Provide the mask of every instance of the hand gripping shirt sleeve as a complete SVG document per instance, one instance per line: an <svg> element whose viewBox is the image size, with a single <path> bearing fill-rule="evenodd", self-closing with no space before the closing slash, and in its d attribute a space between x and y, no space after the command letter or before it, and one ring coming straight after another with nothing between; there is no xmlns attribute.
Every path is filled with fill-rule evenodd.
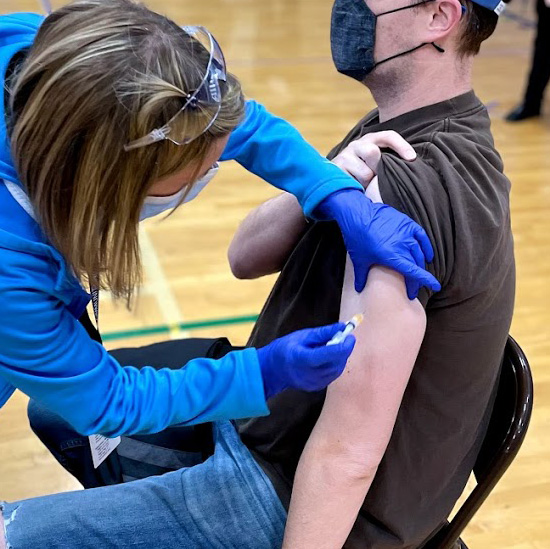
<svg viewBox="0 0 550 549"><path fill-rule="evenodd" d="M420 155L414 162L405 161L394 154L383 153L378 173L379 190L384 203L402 212L418 223L426 232L434 250L434 260L426 265L426 269L438 279L443 286L447 285L453 268L454 246L451 207L443 179L431 163ZM424 286L419 292L419 299L425 308L428 301L435 294Z"/></svg>
<svg viewBox="0 0 550 549"><path fill-rule="evenodd" d="M179 370L123 367L111 357L101 345L91 340L81 325L59 300L42 292L30 290L0 290L0 375L9 383L62 416L81 434L101 434L110 437L126 434L158 432L173 424L191 424L222 419L250 417L268 413L256 349L250 349L231 353L219 361L203 358L192 360Z"/></svg>
<svg viewBox="0 0 550 549"><path fill-rule="evenodd" d="M220 160L235 160L249 171L262 178L272 185L296 196L304 211L305 215L311 217L316 207L330 194L343 189L363 189L359 183L317 152L291 124L267 111L263 106L249 99L246 103L246 112L244 121L233 132Z"/></svg>

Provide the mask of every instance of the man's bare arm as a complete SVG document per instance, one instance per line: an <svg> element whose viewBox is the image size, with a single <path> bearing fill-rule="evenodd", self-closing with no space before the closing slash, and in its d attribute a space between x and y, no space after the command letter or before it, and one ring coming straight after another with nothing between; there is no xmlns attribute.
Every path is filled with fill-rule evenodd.
<svg viewBox="0 0 550 549"><path fill-rule="evenodd" d="M355 332L357 343L344 374L329 387L323 410L303 452L296 474L283 547L287 549L340 549L347 538L388 444L402 399L424 335L426 319L424 310L418 301L408 301L402 276L385 269L375 268L371 271L365 290L359 295L354 290L352 268L348 259L340 318L347 319L357 313L365 311L365 319Z"/></svg>
<svg viewBox="0 0 550 549"><path fill-rule="evenodd" d="M285 193L270 200L261 205L250 213L241 224L234 236L228 251L228 257L231 269L235 277L242 279L252 279L280 271L294 248L300 236L307 227L307 223L297 199L289 193Z"/></svg>
<svg viewBox="0 0 550 549"><path fill-rule="evenodd" d="M280 271L296 245L307 225L298 201L293 195L284 194L266 202L251 212L241 224L234 237L228 252L228 258L233 274L238 278L247 279L256 278ZM332 161L343 170L356 179L366 188L376 176L381 157L381 148L390 148L406 160L413 160L417 157L414 149L398 133L391 131L368 134L351 143Z"/></svg>

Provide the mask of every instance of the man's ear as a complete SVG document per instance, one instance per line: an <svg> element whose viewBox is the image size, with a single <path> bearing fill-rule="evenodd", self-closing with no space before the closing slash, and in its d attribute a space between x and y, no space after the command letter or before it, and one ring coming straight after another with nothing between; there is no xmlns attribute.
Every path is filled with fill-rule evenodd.
<svg viewBox="0 0 550 549"><path fill-rule="evenodd" d="M437 43L442 40L453 34L460 24L463 16L463 7L459 0L436 0L433 5L427 4L431 9L430 11L431 17L428 23L428 36L426 41Z"/></svg>

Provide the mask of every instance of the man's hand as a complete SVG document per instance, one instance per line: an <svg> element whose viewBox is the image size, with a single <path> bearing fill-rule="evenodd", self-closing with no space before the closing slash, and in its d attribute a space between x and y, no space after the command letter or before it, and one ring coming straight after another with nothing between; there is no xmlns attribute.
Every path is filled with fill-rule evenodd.
<svg viewBox="0 0 550 549"><path fill-rule="evenodd" d="M364 288L370 267L376 264L386 266L401 273L405 277L409 298L414 299L423 285L437 292L441 288L436 279L424 270L425 261L432 262L433 251L430 241L422 228L406 216L382 204L374 205L358 190L349 189L333 193L314 211L319 220L336 220L343 234L346 247L352 258L356 274L356 288L358 292ZM240 226L229 248L229 260L233 273L239 278L255 278L281 270L307 225L297 200L291 195L281 195L256 209ZM397 132L388 131L370 134L350 144L333 162L366 187L377 173L383 148L389 148L407 160L415 160L416 152Z"/></svg>
<svg viewBox="0 0 550 549"><path fill-rule="evenodd" d="M416 153L414 149L401 135L394 131L384 131L365 135L361 138L351 143L331 161L345 172L352 176L366 188L378 172L378 167L382 154L381 149L386 148L391 149L405 160L412 161L416 159Z"/></svg>

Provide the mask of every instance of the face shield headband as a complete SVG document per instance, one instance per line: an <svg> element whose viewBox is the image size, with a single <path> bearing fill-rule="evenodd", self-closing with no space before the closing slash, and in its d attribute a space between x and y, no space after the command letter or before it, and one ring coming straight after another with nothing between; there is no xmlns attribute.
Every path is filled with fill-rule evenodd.
<svg viewBox="0 0 550 549"><path fill-rule="evenodd" d="M123 149L127 151L146 146L164 140L168 140L177 145L186 145L210 129L217 118L221 109L222 97L220 82L226 82L227 78L226 62L221 49L218 43L213 36L206 28L199 26L189 26L182 29L201 44L210 55L203 80L196 90L187 94L183 105L177 113L161 127L153 130L145 136L126 144ZM204 109L211 112L211 116L204 116L204 123L197 126L188 134L179 136L174 135L173 122L187 109Z"/></svg>

